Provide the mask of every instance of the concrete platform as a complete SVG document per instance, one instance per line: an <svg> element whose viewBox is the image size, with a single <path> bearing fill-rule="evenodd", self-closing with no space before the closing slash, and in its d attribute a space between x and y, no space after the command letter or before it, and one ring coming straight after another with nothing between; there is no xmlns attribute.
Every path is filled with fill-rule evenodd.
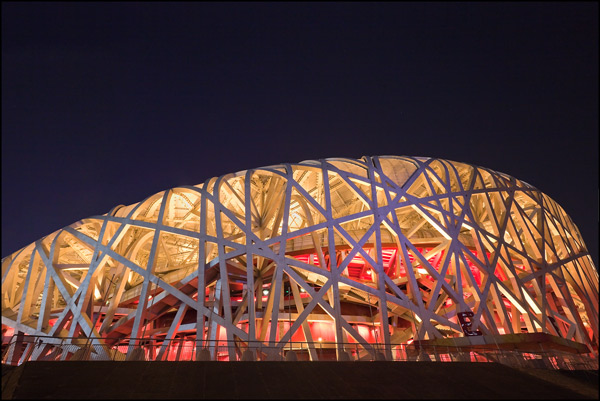
<svg viewBox="0 0 600 401"><path fill-rule="evenodd" d="M28 362L18 368L2 366L2 399L598 399L598 372L571 372L545 371L532 374L493 363L385 362L152 362Z"/></svg>

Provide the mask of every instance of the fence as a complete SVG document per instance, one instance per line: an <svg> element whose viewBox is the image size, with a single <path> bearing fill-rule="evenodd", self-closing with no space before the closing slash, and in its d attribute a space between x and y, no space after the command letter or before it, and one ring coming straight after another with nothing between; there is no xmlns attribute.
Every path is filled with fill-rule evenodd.
<svg viewBox="0 0 600 401"><path fill-rule="evenodd" d="M181 338L169 339L119 339L115 345L107 345L96 339L68 338L60 338L43 336L20 336L14 335L7 344L3 345L2 356L2 364L19 365L28 361L67 361L84 360L129 361L137 360L152 361L299 361L367 361L380 360L403 361L460 362L496 362L516 368L558 369L573 370L598 370L598 357L590 354L575 354L540 348L538 352L527 352L497 348L462 349L455 347L428 346L423 347L407 344L372 344L317 342L291 342L283 346L268 342L252 341L248 342L219 340L211 342Z"/></svg>

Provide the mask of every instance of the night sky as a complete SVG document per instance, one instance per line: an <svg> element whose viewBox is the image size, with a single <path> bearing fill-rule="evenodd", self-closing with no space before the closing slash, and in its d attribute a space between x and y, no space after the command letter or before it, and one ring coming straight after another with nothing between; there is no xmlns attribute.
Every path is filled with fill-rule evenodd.
<svg viewBox="0 0 600 401"><path fill-rule="evenodd" d="M511 175L539 188L559 203L575 221L598 267L598 52L598 2L472 3L116 3L42 3L2 2L2 257L87 216L107 213L113 206L138 202L152 194L182 184L199 184L211 177L255 167L329 157L359 158L364 155L402 155L438 157L486 167Z"/></svg>

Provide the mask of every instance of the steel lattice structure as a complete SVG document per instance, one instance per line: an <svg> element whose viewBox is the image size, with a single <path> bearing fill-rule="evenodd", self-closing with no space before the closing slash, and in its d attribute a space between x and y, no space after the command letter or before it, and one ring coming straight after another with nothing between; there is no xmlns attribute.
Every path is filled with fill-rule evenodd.
<svg viewBox="0 0 600 401"><path fill-rule="evenodd" d="M281 351L291 341L307 341L310 359L318 358L311 343L319 338L337 344L353 342L369 353L375 343L383 343L389 356L394 344L478 334L497 336L524 333L543 333L581 343L598 352L598 274L575 224L558 204L533 186L505 174L462 163L434 158L382 156L357 159L326 159L258 168L212 178L201 185L176 187L153 195L136 204L116 207L105 215L88 217L36 241L2 260L2 324L29 335L92 338L111 345L123 338L173 338L178 335L197 340L203 346L212 341L269 343L274 351ZM459 314L472 312L472 325L467 331ZM229 360L235 359L234 350L229 349Z"/></svg>

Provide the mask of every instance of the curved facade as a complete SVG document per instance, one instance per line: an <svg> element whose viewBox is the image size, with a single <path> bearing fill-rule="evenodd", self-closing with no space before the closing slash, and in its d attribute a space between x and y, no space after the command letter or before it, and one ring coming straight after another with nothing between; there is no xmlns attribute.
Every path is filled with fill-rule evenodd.
<svg viewBox="0 0 600 401"><path fill-rule="evenodd" d="M98 344L112 345L133 337L125 353L133 353L137 345L175 338L195 342L198 349L208 347L214 359L239 360L241 350L257 346L273 355L292 348L314 361L328 347L339 356L348 346L357 350L356 357L363 358L378 350L391 359L399 344L479 337L496 343L523 334L543 333L547 337L578 344L597 354L598 343L598 274L577 228L558 203L529 184L499 172L449 160L414 157L382 156L357 159L327 159L263 167L212 178L201 185L176 187L153 195L136 204L116 207L105 215L88 217L43 238L2 260L2 324L18 332L43 338L49 345L53 338L95 339ZM52 347L37 347L32 358L43 358ZM161 345L153 357L162 360L168 351ZM219 342L230 345L224 355L217 355Z"/></svg>

